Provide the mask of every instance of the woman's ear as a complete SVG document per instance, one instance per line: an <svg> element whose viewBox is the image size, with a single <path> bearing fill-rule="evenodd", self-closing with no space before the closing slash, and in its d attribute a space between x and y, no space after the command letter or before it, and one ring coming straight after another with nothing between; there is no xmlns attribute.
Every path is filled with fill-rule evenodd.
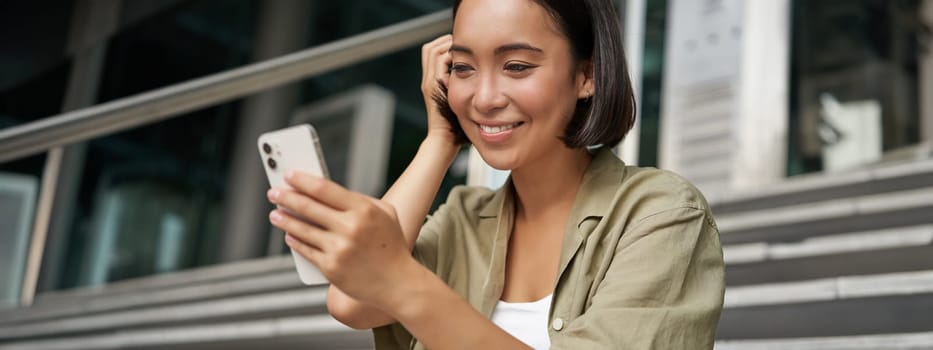
<svg viewBox="0 0 933 350"><path fill-rule="evenodd" d="M575 74L578 95L578 99L587 99L591 97L595 94L595 84L593 79L594 67L591 60L585 60L580 63Z"/></svg>

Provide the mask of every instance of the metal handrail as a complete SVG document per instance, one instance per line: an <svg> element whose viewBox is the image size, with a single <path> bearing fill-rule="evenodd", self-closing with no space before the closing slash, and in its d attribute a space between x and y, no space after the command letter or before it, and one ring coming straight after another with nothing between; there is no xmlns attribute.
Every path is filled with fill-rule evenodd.
<svg viewBox="0 0 933 350"><path fill-rule="evenodd" d="M351 65L421 43L449 31L451 27L451 10L443 10L431 14L333 42L257 63L85 108L48 117L29 123L0 130L0 163L36 154L52 148L111 134L176 116L186 112L210 106L291 82Z"/></svg>

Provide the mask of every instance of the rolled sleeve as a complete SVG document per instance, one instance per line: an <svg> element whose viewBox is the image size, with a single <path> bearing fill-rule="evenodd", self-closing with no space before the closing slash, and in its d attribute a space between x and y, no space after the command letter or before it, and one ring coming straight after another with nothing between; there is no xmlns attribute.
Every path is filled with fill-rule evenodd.
<svg viewBox="0 0 933 350"><path fill-rule="evenodd" d="M692 207L682 207L667 210L651 215L637 222L620 237L613 256L603 278L598 283L589 305L581 315L563 325L560 330L550 329L553 349L712 349L716 330L723 303L724 283L724 266L718 232L708 210Z"/></svg>

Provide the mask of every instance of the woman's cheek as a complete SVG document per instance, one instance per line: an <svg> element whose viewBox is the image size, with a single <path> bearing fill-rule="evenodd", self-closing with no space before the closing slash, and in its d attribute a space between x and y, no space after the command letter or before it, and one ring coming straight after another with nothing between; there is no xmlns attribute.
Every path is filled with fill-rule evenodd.
<svg viewBox="0 0 933 350"><path fill-rule="evenodd" d="M447 98L448 99L448 103L452 111L457 115L459 120L470 119L468 114L469 110L468 86L462 82L458 82L456 78L452 78L449 83Z"/></svg>
<svg viewBox="0 0 933 350"><path fill-rule="evenodd" d="M554 82L557 80L539 79L523 79L510 86L511 92L511 100L514 108L531 121L535 127L535 137L547 143L558 140L558 137L563 136L576 106L576 96L574 92L562 87L570 83Z"/></svg>
<svg viewBox="0 0 933 350"><path fill-rule="evenodd" d="M513 83L509 86L511 102L521 111L528 116L539 118L554 113L555 104L559 102L562 97L555 89L555 83L540 79L524 79Z"/></svg>

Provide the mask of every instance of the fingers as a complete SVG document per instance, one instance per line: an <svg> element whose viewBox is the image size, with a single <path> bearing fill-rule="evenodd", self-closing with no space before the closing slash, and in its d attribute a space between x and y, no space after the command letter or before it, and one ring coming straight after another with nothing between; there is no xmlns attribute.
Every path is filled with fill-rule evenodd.
<svg viewBox="0 0 933 350"><path fill-rule="evenodd" d="M440 81L446 86L449 79L449 64L453 61L449 52L452 42L452 37L448 38L437 46L434 52L435 58L434 76L436 81Z"/></svg>
<svg viewBox="0 0 933 350"><path fill-rule="evenodd" d="M344 211L353 207L354 203L360 200L360 196L327 179L300 172L293 172L286 173L285 179L287 183L297 191L325 205L338 211ZM334 212L325 212L330 215L337 214Z"/></svg>
<svg viewBox="0 0 933 350"><path fill-rule="evenodd" d="M452 44L452 36L448 34L440 37L422 47L422 69L423 73L422 86L423 93L427 95L433 94L436 87L436 81L440 80L446 83L447 77L447 65L450 61L449 54L450 45Z"/></svg>
<svg viewBox="0 0 933 350"><path fill-rule="evenodd" d="M427 43L422 46L422 71L427 72L429 65L430 59L434 54L436 48L446 42L451 42L453 37L449 34L445 34Z"/></svg>
<svg viewBox="0 0 933 350"><path fill-rule="evenodd" d="M325 258L324 253L320 250L304 243L290 234L285 234L285 242L287 246L316 266L320 267Z"/></svg>
<svg viewBox="0 0 933 350"><path fill-rule="evenodd" d="M312 226L280 209L271 211L269 217L271 223L276 227L281 229L304 244L314 247L318 250L322 250L328 243L328 232L316 227Z"/></svg>
<svg viewBox="0 0 933 350"><path fill-rule="evenodd" d="M340 212L331 207L300 193L287 189L270 189L267 194L270 202L297 215L325 229L331 230L340 224Z"/></svg>

